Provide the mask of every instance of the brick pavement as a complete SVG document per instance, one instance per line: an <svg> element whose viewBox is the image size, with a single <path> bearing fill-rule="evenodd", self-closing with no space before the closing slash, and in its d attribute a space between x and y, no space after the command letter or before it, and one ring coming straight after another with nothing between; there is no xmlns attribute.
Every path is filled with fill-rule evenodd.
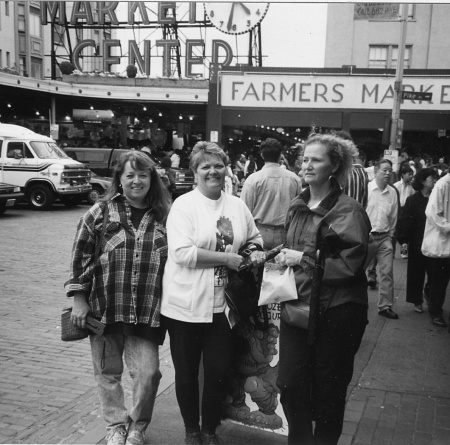
<svg viewBox="0 0 450 445"><path fill-rule="evenodd" d="M88 341L65 343L60 341L59 318L64 302L62 284L67 277L71 246L77 220L88 207L84 206L73 209L57 206L49 212L32 212L23 207L10 209L0 219L0 375L0 443L104 443L104 426L99 414L98 403L92 375ZM393 444L441 445L450 444L450 335L446 330L432 326L427 314L417 314L404 301L406 260L395 259L396 305L401 320L386 320L376 314L376 291L370 291L370 321L355 364L355 373L350 387L343 434L339 444ZM173 369L167 342L161 350L161 366L163 377L156 402L154 417L146 436L149 442L168 445L182 443L183 428L174 392ZM226 443L286 444L285 436L241 426L227 421L221 427L220 431ZM130 396L129 378L124 377L127 400ZM450 307L450 296L445 307L447 315Z"/></svg>

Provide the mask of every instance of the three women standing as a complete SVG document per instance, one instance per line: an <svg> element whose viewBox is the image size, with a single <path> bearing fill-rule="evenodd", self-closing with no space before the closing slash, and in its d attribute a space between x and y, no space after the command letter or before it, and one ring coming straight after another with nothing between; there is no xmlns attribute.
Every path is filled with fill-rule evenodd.
<svg viewBox="0 0 450 445"><path fill-rule="evenodd" d="M134 151L122 155L115 169L112 184L104 197L87 211L78 224L73 249L69 279L65 286L67 296L74 298L71 318L74 325L84 328L88 314L106 324L105 335L90 335L91 348L95 379L97 383L103 417L107 424L107 445L139 445L144 443L145 430L150 423L160 378L158 349L161 337L160 318L161 282L164 265L167 257L167 238L164 224L169 210L170 198L155 169L154 164L146 154ZM132 377L133 404L128 412L124 404L124 394L121 382L125 361ZM105 216L107 217L104 236L100 237ZM95 253L97 243L101 243L98 259Z"/></svg>

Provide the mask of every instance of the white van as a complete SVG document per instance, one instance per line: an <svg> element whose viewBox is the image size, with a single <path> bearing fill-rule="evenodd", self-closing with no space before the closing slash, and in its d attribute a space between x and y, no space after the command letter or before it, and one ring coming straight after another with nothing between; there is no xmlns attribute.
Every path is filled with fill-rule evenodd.
<svg viewBox="0 0 450 445"><path fill-rule="evenodd" d="M27 198L30 205L33 209L44 210L50 208L57 197L65 204L71 206L78 204L87 193L91 190L90 179L91 172L85 165L72 159L61 150L53 139L39 134L20 126L8 124L0 124L0 182L18 185Z"/></svg>

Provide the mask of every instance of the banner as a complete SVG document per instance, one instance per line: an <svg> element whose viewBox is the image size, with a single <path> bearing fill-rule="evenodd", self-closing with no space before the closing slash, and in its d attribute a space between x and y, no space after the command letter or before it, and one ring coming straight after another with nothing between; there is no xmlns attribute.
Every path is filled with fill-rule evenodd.
<svg viewBox="0 0 450 445"><path fill-rule="evenodd" d="M390 3L355 3L354 8L354 20L398 20L400 13L400 4Z"/></svg>

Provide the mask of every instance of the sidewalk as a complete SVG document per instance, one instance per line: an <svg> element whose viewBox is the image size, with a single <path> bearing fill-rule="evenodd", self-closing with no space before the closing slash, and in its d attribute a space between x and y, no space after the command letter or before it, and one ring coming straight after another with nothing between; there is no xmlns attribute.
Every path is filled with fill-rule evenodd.
<svg viewBox="0 0 450 445"><path fill-rule="evenodd" d="M394 265L397 301L395 307L400 316L400 320L388 320L376 314L377 290L369 290L370 309L368 326L355 362L355 371L350 387L343 434L338 445L388 444L449 445L450 440L450 335L447 330L433 326L427 313L419 314L413 311L413 306L405 302L406 261L396 257ZM105 429L103 421L100 416L96 392L93 384L91 389L83 393L75 400L25 430L10 443L67 443L88 444L104 443ZM154 416L146 435L146 443L162 445L184 444L184 430L175 395L174 384L174 372L167 340L161 351L161 370L163 376L155 405ZM224 444L286 444L286 437L272 432L268 432L224 421L218 432ZM124 381L127 399L130 399L130 383L127 375ZM445 307L446 320L450 306L450 296L448 294Z"/></svg>
<svg viewBox="0 0 450 445"><path fill-rule="evenodd" d="M349 389L349 398L345 418L344 432L339 445L354 444L394 444L441 445L450 444L450 335L447 330L433 326L427 313L419 314L413 311L413 307L405 302L406 270L407 261L397 257L394 264L396 305L395 309L399 314L400 320L388 320L376 314L377 290L369 290L370 310L368 327L356 360L354 376ZM169 445L183 443L184 431L176 400L173 382L173 370L169 352L165 346L162 362L167 367L163 369L164 383L156 402L154 418L147 434L148 443ZM219 433L225 444L286 444L286 437L225 421L220 428ZM102 424L81 439L81 443L95 443L103 439L104 432ZM446 302L446 315L449 312L450 294Z"/></svg>

